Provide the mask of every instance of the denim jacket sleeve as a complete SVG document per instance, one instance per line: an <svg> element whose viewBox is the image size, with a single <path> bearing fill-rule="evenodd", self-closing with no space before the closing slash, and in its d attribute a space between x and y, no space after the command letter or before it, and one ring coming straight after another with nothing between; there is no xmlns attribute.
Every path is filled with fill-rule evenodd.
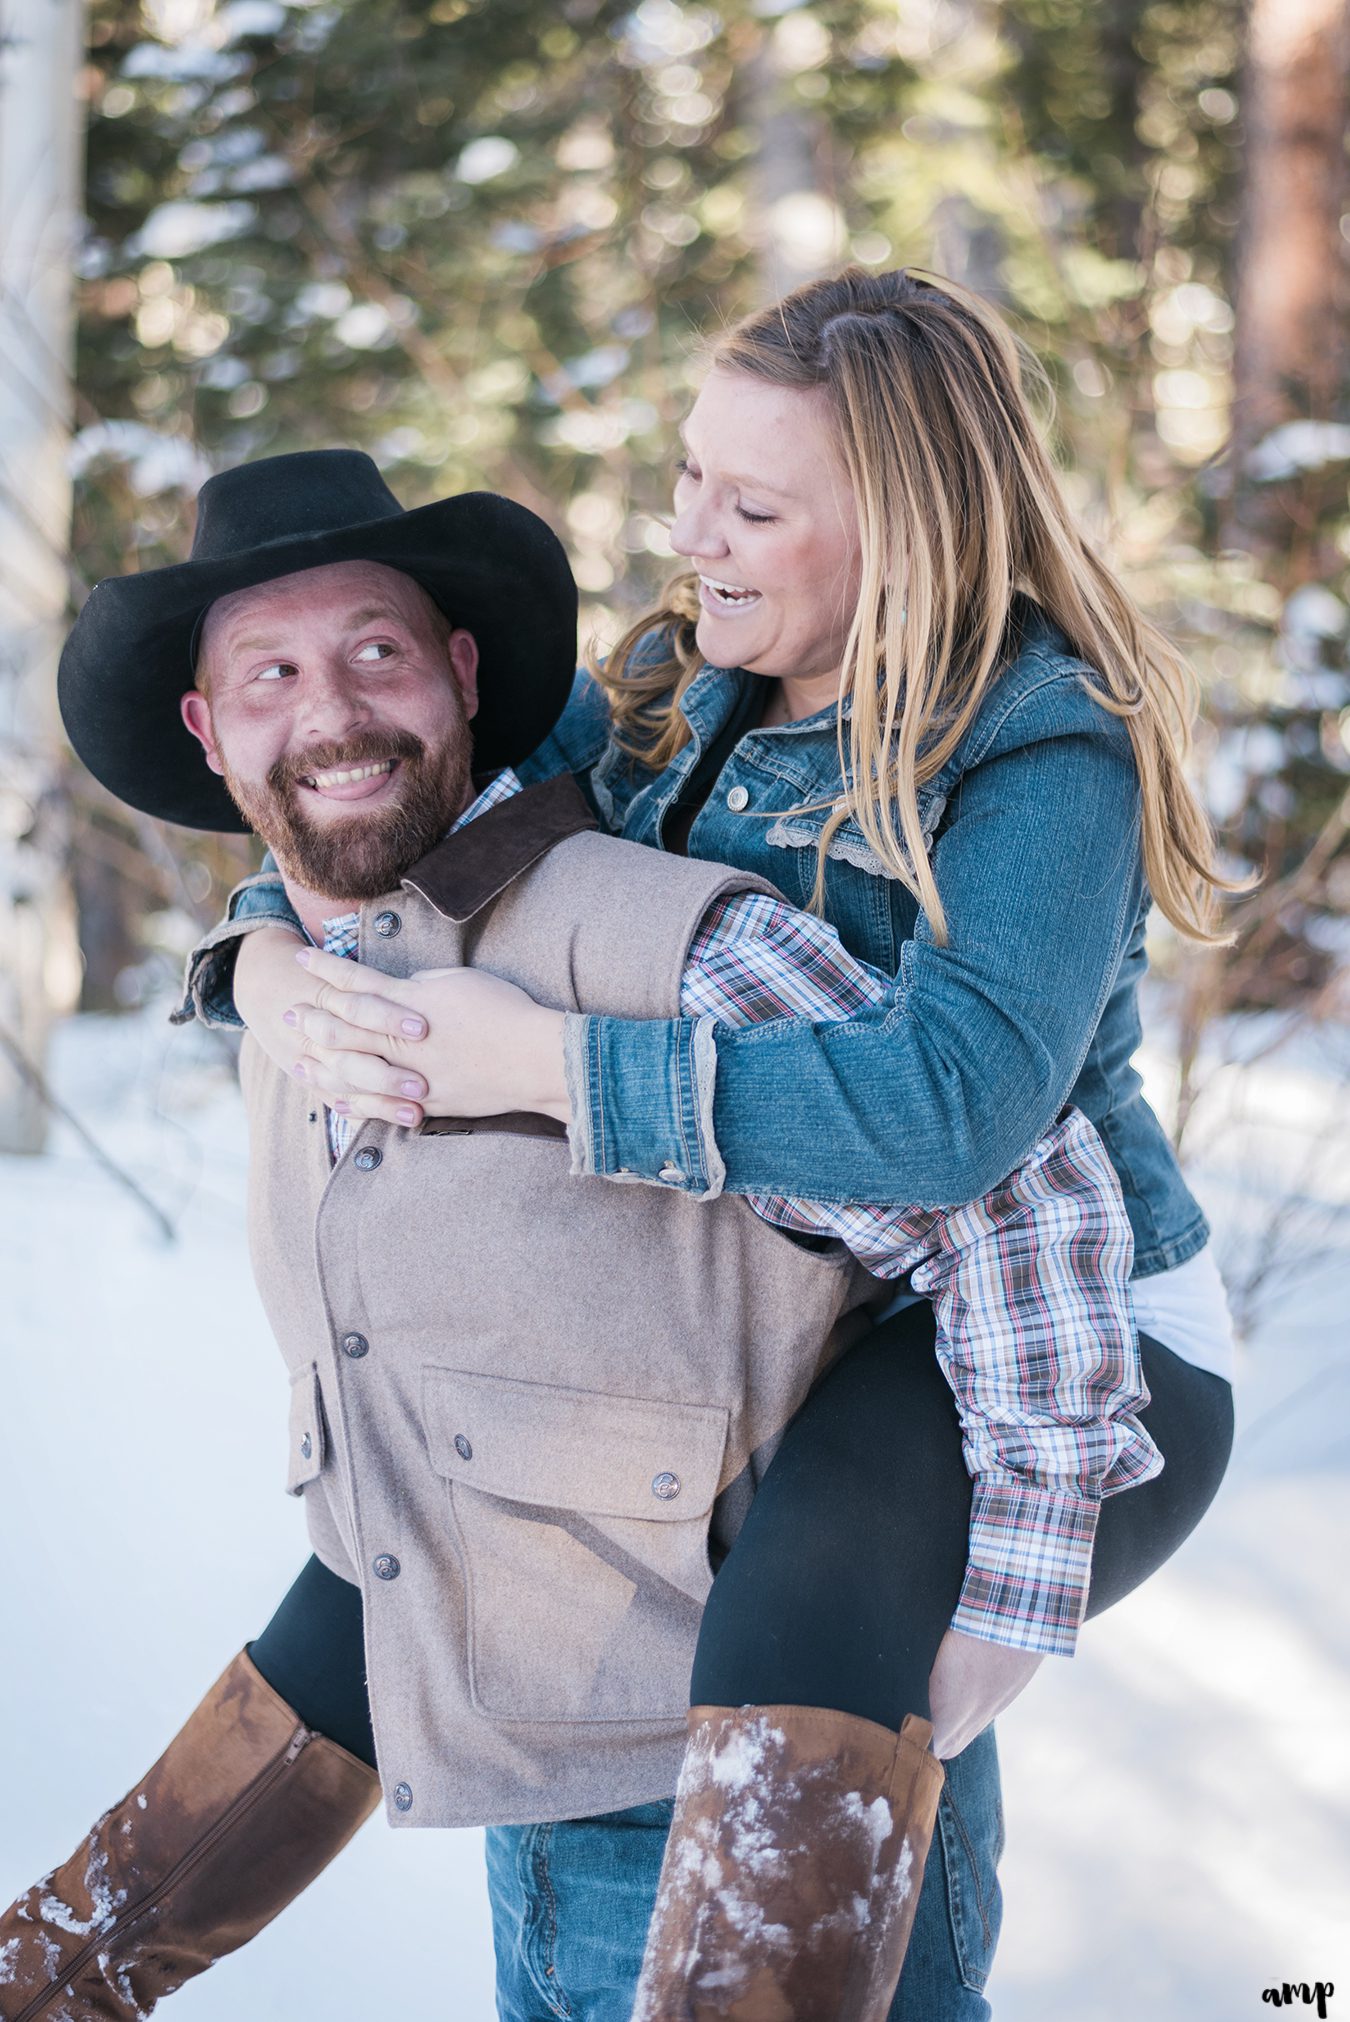
<svg viewBox="0 0 1350 2022"><path fill-rule="evenodd" d="M1127 730L1084 696L1075 679L1076 696L1057 706L1025 688L953 786L932 862L948 918L949 944L940 946L922 916L884 1003L842 1023L780 1020L733 1031L709 1022L570 1018L567 1037L576 1171L658 1178L703 1198L725 1190L940 1207L975 1200L1022 1163L1061 1110L1077 1078L1143 898L1138 785Z"/></svg>
<svg viewBox="0 0 1350 2022"><path fill-rule="evenodd" d="M233 977L240 939L263 925L284 925L300 931L298 919L288 902L274 861L269 853L260 872L240 884L230 895L226 916L195 945L187 960L183 1000L171 1022L185 1023L199 1017L206 1024L226 1029L243 1029L233 1001ZM604 749L609 731L608 707L602 690L584 668L577 670L572 693L561 720L543 744L514 770L525 785L566 770L584 774Z"/></svg>
<svg viewBox="0 0 1350 2022"><path fill-rule="evenodd" d="M233 973L240 943L244 935L265 926L286 926L299 935L303 930L287 896L273 858L268 854L260 871L236 886L229 896L225 917L204 935L187 957L182 1005L171 1015L171 1023L182 1024L197 1018L210 1027L241 1030L244 1025L233 1004Z"/></svg>

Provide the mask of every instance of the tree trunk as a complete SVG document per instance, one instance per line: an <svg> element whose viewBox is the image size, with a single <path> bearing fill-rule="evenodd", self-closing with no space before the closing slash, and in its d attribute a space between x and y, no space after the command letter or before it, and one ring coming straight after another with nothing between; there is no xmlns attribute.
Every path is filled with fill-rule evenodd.
<svg viewBox="0 0 1350 2022"><path fill-rule="evenodd" d="M1279 482L1261 482L1262 460L1252 452L1281 423L1332 420L1347 385L1348 248L1339 228L1347 197L1346 125L1350 106L1350 0L1252 0L1243 109L1245 136L1243 215L1239 240L1231 530L1235 542L1284 559L1282 588L1319 574L1323 562L1318 535L1327 480L1315 463Z"/></svg>
<svg viewBox="0 0 1350 2022"><path fill-rule="evenodd" d="M72 1005L78 988L78 958L68 878L60 731L55 698L55 670L67 611L70 487L67 469L73 362L72 259L77 237L81 130L77 85L83 58L83 0L0 0L0 373L0 972L0 1027L40 1069L53 1016ZM35 1152L42 1147L46 1118L33 1086L0 1051L0 1151Z"/></svg>
<svg viewBox="0 0 1350 2022"><path fill-rule="evenodd" d="M1005 295L1003 273L1005 242L1002 226L956 187L936 202L932 216L931 266L938 275L996 302ZM987 0L949 0L943 11L943 35L955 67L954 82L972 83L964 51L981 45L999 17ZM987 163L993 144L989 130L977 133L964 123L929 116L927 124L934 149L948 151L963 162L973 161L977 150ZM973 87L979 92L995 88L988 80Z"/></svg>
<svg viewBox="0 0 1350 2022"><path fill-rule="evenodd" d="M743 75L745 116L759 136L752 185L761 301L772 301L836 268L846 247L844 220L831 185L828 131L822 118L804 105L792 88L796 68L789 41L781 34L766 30ZM795 17L786 18L789 29L799 26Z"/></svg>
<svg viewBox="0 0 1350 2022"><path fill-rule="evenodd" d="M1116 259L1143 261L1146 254L1143 225L1146 209L1145 169L1149 152L1138 131L1141 86L1146 69L1138 48L1138 38L1148 0L1116 0L1102 11L1101 52L1103 79L1111 103L1107 124L1111 147L1118 151L1122 169L1106 220L1111 236L1103 249Z"/></svg>

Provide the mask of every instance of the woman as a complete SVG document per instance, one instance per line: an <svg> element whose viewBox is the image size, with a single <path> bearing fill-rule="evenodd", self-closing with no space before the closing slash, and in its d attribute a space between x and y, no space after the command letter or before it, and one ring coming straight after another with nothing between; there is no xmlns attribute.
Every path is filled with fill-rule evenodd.
<svg viewBox="0 0 1350 2022"><path fill-rule="evenodd" d="M712 1592L693 1683L695 1705L844 1704L884 1725L901 1706L932 1709L938 1753L952 1756L1021 1688L1043 1652L1071 1650L1090 1569L1092 1613L1141 1580L1189 1530L1218 1485L1231 1437L1228 1325L1204 1225L1131 1069L1149 894L1179 931L1206 936L1215 885L1207 828L1180 771L1189 711L1182 665L1073 528L1024 403L1014 345L987 309L945 284L856 271L801 291L724 338L687 426L671 539L692 569L585 684L540 768L587 769L598 812L625 836L750 868L826 913L850 948L897 978L888 1004L841 1027L787 1021L743 1031L570 1019L564 1055L526 1002L504 1023L499 997L483 1012L471 975L392 990L319 958L324 1008L294 1010L314 1085L357 1115L417 1116L421 1105L467 1113L560 1105L570 1115L576 1169L687 1187L896 1201L973 1199L1014 1165L1069 1100L1093 1119L1115 1161L1136 1235L1136 1312L1163 1475L1091 1513L1033 1491L1023 1500L965 1477L955 1409L926 1356L922 1305L896 1317L846 1359L804 1410ZM279 1011L296 997L290 949L248 945L236 976L241 1009L280 1058ZM643 1981L645 2012L661 2013L688 1918L668 1871ZM421 1044L400 1036L410 1007L431 1027Z"/></svg>
<svg viewBox="0 0 1350 2022"><path fill-rule="evenodd" d="M695 1708L842 1707L892 1730L904 1709L932 1712L939 1755L955 1756L1023 1686L1044 1653L1071 1652L1078 1623L1136 1585L1185 1537L1217 1488L1232 1436L1228 1328L1204 1223L1131 1069L1149 895L1180 931L1206 937L1215 877L1207 828L1180 771L1188 712L1182 665L1072 527L1026 408L1013 342L986 308L944 283L856 271L802 290L723 338L687 425L671 539L692 570L620 644L534 766L585 770L601 818L630 838L745 867L825 912L851 950L896 978L887 1003L840 1026L568 1019L562 1051L551 1019L464 974L392 987L353 966L311 957L320 989L299 1005L289 936L251 935L235 974L240 1008L262 1042L284 1057L283 1006L305 1046L307 1078L337 1107L396 1120L538 1108L569 1115L576 1171L684 1187L847 1200L967 1202L997 1184L1071 1102L1097 1125L1118 1172L1136 1238L1136 1313L1152 1405L1142 1419L1167 1463L1159 1478L1095 1508L1057 1485L1046 1453L1071 1452L1082 1429L1057 1417L1053 1363L1029 1368L1007 1415L1026 1430L1026 1480L1011 1485L981 1469L980 1427L962 1423L931 1355L931 1319L921 1301L896 1314L838 1365L798 1418L712 1591L692 1683ZM682 1784L639 1994L639 2014L714 2013L771 1966L772 1877L757 1908L758 1940L728 1926L725 1885L711 1902L688 1879L694 1854L725 1853L745 1821L707 1728ZM944 2014L987 2014L975 1986L949 1996ZM766 1752L752 1794L773 1815L774 1763ZM420 1042L402 1035L410 1012L430 1028Z"/></svg>

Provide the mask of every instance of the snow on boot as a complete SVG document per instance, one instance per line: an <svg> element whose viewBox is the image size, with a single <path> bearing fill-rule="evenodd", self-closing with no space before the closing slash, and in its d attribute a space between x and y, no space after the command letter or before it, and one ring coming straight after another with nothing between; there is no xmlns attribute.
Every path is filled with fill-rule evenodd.
<svg viewBox="0 0 1350 2022"><path fill-rule="evenodd" d="M900 1733L849 1714L796 1706L749 1706L738 1709L695 1707L632 2022L883 2022L898 1984L945 1772L929 1749L931 1724L907 1715Z"/></svg>
<svg viewBox="0 0 1350 2022"><path fill-rule="evenodd" d="M159 1999L253 1937L334 1858L372 1811L380 1793L375 1771L304 1725L243 1652L236 1657L142 1781L94 1826L72 1856L0 1916L0 2022L143 2022Z"/></svg>

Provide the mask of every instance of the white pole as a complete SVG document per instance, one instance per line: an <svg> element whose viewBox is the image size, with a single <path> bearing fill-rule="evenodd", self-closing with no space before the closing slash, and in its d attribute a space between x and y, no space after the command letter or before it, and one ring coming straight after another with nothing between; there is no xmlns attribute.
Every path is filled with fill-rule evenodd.
<svg viewBox="0 0 1350 2022"><path fill-rule="evenodd" d="M83 119L78 87L84 49L84 0L0 0L0 1028L40 1070L53 1017L72 1006L78 987L78 953L68 880L55 671L66 616L70 494L67 457L72 415L73 321L72 255L78 239ZM5 1049L0 1049L0 1152L40 1151L46 1122L40 1098Z"/></svg>

